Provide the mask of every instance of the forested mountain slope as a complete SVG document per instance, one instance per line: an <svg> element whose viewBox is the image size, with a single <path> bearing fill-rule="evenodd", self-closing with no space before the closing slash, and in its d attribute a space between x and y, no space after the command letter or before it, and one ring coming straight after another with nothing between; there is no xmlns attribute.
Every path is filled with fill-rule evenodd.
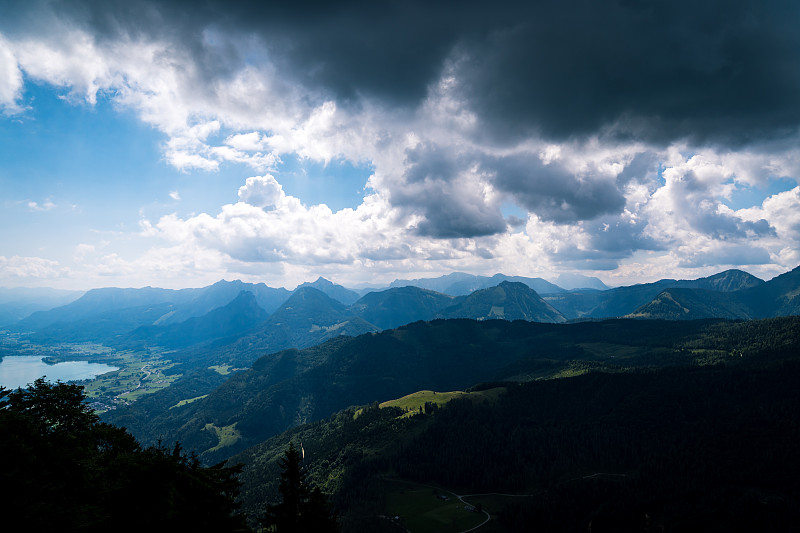
<svg viewBox="0 0 800 533"><path fill-rule="evenodd" d="M592 372L574 377L506 386L507 392L491 401L477 401L469 397L408 417L400 409L371 407L345 410L324 421L302 426L252 447L232 459L245 464L243 495L244 508L253 511L275 493L275 462L290 441L302 442L312 478L333 494L343 516L344 531L395 531L396 525L377 517L387 512L387 496L396 489L385 479L400 477L420 484L417 489L431 492L430 485L460 494L503 493L531 495L526 498L469 498L493 512L493 531L650 531L719 531L792 530L800 516L800 498L795 487L800 465L793 443L800 437L800 401L795 388L800 375L800 317L744 322L683 322L690 330L673 345L685 354L687 365L611 372Z"/></svg>
<svg viewBox="0 0 800 533"><path fill-rule="evenodd" d="M749 323L736 324L714 321L675 322L624 320L567 324L545 324L517 321L436 320L430 323L420 322L392 330L350 338L339 338L306 350L291 350L261 357L249 371L237 373L203 399L171 409L178 401L169 396L169 406L155 398L141 401L128 409L107 415L109 420L128 426L137 437L147 442L160 437L179 440L212 462L301 423L322 419L347 406L387 400L419 390L462 390L483 381L509 380L523 381L546 377L573 375L595 369L652 368L727 359L749 346L750 337L730 345L737 331L746 331ZM235 430L235 437L225 441L209 425Z"/></svg>

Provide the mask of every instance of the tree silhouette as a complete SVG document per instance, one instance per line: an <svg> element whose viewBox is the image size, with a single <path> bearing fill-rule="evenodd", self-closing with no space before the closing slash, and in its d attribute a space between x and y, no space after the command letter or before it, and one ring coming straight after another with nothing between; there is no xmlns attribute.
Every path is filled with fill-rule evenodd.
<svg viewBox="0 0 800 533"><path fill-rule="evenodd" d="M300 533L313 531L323 533L339 531L336 518L326 497L318 487L312 487L307 479L307 473L302 466L302 454L291 442L279 464L282 469L280 479L279 490L282 497L282 502L274 505L268 505L264 517L261 521L263 526L268 530L277 533Z"/></svg>
<svg viewBox="0 0 800 533"><path fill-rule="evenodd" d="M0 387L0 478L4 506L13 511L16 522L33 531L57 530L70 532L135 531L154 529L180 530L248 531L243 517L235 514L239 490L238 467L202 467L194 454L184 454L179 445L169 448L162 445L144 448L124 429L102 423L86 404L82 386L61 383L51 384L40 378L26 389L10 391Z"/></svg>

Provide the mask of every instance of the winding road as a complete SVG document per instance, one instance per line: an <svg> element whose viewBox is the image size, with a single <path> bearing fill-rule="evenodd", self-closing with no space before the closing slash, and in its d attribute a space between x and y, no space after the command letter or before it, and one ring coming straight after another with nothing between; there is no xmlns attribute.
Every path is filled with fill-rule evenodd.
<svg viewBox="0 0 800 533"><path fill-rule="evenodd" d="M464 500L464 498L487 496L498 496L515 498L534 497L547 491L545 490L535 494L516 494L494 493L485 493L458 495L451 491L438 487L422 484L425 486L446 492L457 498L462 504L472 506L472 504ZM628 479L631 475L614 473L599 472L592 474L574 478L564 481L561 484L598 477L623 477ZM491 515L485 510L482 511L486 518L482 523L467 530L464 530L458 533L469 533L479 529L491 520Z"/></svg>

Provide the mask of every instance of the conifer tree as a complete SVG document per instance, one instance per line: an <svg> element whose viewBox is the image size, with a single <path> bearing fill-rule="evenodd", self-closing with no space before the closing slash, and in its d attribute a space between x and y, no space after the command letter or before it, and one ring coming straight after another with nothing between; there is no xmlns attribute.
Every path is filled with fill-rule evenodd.
<svg viewBox="0 0 800 533"><path fill-rule="evenodd" d="M331 533L340 531L334 514L326 497L318 487L314 487L307 481L307 473L302 464L302 454L291 442L279 464L283 470L281 474L279 488L282 498L282 502L274 505L268 505L262 524L267 531L273 531L277 533L297 533L310 532Z"/></svg>

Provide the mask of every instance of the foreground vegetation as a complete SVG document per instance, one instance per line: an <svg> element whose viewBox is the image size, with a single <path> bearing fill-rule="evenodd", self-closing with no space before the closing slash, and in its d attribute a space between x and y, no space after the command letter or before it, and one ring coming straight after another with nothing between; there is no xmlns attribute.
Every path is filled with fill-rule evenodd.
<svg viewBox="0 0 800 533"><path fill-rule="evenodd" d="M41 379L25 390L10 391L0 388L0 477L4 488L3 506L10 511L4 519L32 531L100 532L115 531L244 531L248 529L242 517L236 514L239 484L236 478L239 469L222 466L202 467L195 455L183 453L179 445L169 448L160 445L143 448L123 429L101 423L86 403L81 387L70 384L50 384Z"/></svg>

